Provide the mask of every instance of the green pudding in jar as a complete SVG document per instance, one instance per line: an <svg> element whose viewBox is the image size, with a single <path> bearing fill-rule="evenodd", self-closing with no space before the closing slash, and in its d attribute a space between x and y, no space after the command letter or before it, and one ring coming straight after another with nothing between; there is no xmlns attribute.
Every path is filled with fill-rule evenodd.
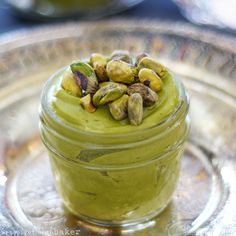
<svg viewBox="0 0 236 236"><path fill-rule="evenodd" d="M54 7L59 8L66 10L75 10L75 8L78 8L82 10L88 10L92 8L99 8L106 6L108 3L109 5L110 0L46 0L48 1L42 0L37 0L38 5L39 4L45 4L43 3L47 2L47 4L52 4Z"/></svg>
<svg viewBox="0 0 236 236"><path fill-rule="evenodd" d="M55 184L64 204L70 212L85 220L102 225L121 225L134 224L151 218L161 212L170 201L176 186L179 174L181 157L189 128L188 109L188 102L184 87L177 77L155 59L146 54L142 54L136 57L125 51L115 51L111 56L107 57L100 54L92 54L89 62L77 61L62 69L50 78L43 89L40 114L41 122L40 127L42 139L48 151L55 180Z"/></svg>

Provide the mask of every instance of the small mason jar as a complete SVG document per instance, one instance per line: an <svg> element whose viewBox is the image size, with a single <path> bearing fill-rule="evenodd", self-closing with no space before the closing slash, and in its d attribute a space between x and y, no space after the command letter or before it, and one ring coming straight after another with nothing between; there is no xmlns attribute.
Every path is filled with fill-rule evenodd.
<svg viewBox="0 0 236 236"><path fill-rule="evenodd" d="M51 164L56 187L66 208L73 214L86 221L105 226L126 226L146 221L160 213L167 205L170 201L175 190L177 184L180 171L180 164L185 142L189 131L188 100L184 87L177 78L174 79L179 92L179 100L178 104L172 112L162 121L151 127L127 133L104 133L90 132L77 128L62 121L54 112L50 102L52 96L55 91L55 85L64 70L57 73L50 78L45 85L42 93L40 115L40 128L42 140L47 149Z"/></svg>

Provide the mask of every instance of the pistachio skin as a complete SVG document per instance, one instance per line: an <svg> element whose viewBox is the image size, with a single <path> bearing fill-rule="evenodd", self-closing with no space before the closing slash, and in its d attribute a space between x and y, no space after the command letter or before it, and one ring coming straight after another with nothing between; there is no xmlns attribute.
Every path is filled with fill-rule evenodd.
<svg viewBox="0 0 236 236"><path fill-rule="evenodd" d="M66 71L63 76L62 82L61 83L61 87L66 91L72 95L77 97L81 97L82 96L82 92L80 87L77 83L72 72L70 71Z"/></svg>
<svg viewBox="0 0 236 236"><path fill-rule="evenodd" d="M92 113L96 111L96 106L95 108L92 102L92 96L91 94L87 94L87 95L81 98L80 100L80 104L83 108L85 110L90 113Z"/></svg>
<svg viewBox="0 0 236 236"><path fill-rule="evenodd" d="M138 64L138 70L141 70L143 68L147 68L153 70L161 79L165 79L166 77L170 76L170 74L165 66L164 66L156 60L149 57L143 57Z"/></svg>
<svg viewBox="0 0 236 236"><path fill-rule="evenodd" d="M139 62L145 57L149 57L149 54L145 53L142 53L136 56L136 64L137 66Z"/></svg>
<svg viewBox="0 0 236 236"><path fill-rule="evenodd" d="M118 82L128 84L132 84L135 80L135 69L129 64L120 60L113 60L109 62L108 63L106 69L107 74L111 81Z"/></svg>
<svg viewBox="0 0 236 236"><path fill-rule="evenodd" d="M113 52L111 56L111 60L120 60L130 64L132 64L132 59L130 55L129 51L125 50L117 50L113 51Z"/></svg>
<svg viewBox="0 0 236 236"><path fill-rule="evenodd" d="M112 116L115 120L122 120L127 117L127 111L129 96L126 94L125 94L121 96L121 97L109 104L109 109Z"/></svg>
<svg viewBox="0 0 236 236"><path fill-rule="evenodd" d="M128 115L131 125L135 125L136 126L141 124L143 119L143 101L142 96L138 93L134 93L129 97L128 104Z"/></svg>
<svg viewBox="0 0 236 236"><path fill-rule="evenodd" d="M83 95L86 95L90 93L95 93L98 87L98 83L97 78L93 69L90 65L84 62L77 62L70 65L71 70L73 73L77 83L80 87L82 90Z"/></svg>
<svg viewBox="0 0 236 236"><path fill-rule="evenodd" d="M108 81L109 79L107 75L106 70L107 58L101 54L97 53L93 53L90 58L90 63L92 66L96 74L97 78L99 82Z"/></svg>
<svg viewBox="0 0 236 236"><path fill-rule="evenodd" d="M123 95L127 90L127 86L123 84L110 82L111 83L107 82L108 83L99 89L97 91L94 95L93 98L93 103L95 106L99 106L104 105L117 99Z"/></svg>
<svg viewBox="0 0 236 236"><path fill-rule="evenodd" d="M138 75L140 82L151 88L153 91L157 92L161 90L163 86L163 83L159 76L152 70L150 69L144 68L140 70Z"/></svg>
<svg viewBox="0 0 236 236"><path fill-rule="evenodd" d="M143 100L143 105L147 107L147 106L151 106L155 104L156 103L158 99L158 95L148 87L141 83L135 83L128 87L127 94L131 96L131 95L135 93L139 93L141 96Z"/></svg>

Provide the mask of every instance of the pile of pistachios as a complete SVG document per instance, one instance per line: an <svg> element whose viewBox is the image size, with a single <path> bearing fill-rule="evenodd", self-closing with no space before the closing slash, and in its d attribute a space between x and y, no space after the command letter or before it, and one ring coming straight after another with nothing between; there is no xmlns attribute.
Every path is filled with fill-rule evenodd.
<svg viewBox="0 0 236 236"><path fill-rule="evenodd" d="M95 112L99 106L108 106L112 117L116 120L122 120L128 117L132 125L138 125L142 123L143 117L143 107L154 106L158 99L158 92L163 88L163 81L169 74L168 69L147 54L143 53L135 57L130 55L129 51L114 51L110 57L107 57L101 54L96 53L92 54L88 62L79 61L71 64L70 69L64 74L61 85L63 89L74 96L80 97L80 105L88 112Z"/></svg>

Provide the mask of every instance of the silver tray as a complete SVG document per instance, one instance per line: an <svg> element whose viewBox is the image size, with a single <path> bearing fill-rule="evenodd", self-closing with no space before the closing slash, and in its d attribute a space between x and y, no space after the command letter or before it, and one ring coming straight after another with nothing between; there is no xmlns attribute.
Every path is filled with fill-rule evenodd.
<svg viewBox="0 0 236 236"><path fill-rule="evenodd" d="M0 235L78 235L82 236L97 235L127 235L144 236L181 235L232 236L236 234L236 79L236 39L190 26L171 22L113 20L87 23L79 22L48 26L32 30L7 34L0 38L0 183ZM59 68L75 59L88 57L91 52L100 52L107 54L118 48L127 49L135 53L145 51L158 58L181 77L190 94L192 124L190 138L182 162L182 167L180 181L172 201L163 213L152 220L131 228L103 228L88 224L74 217L64 210L60 203L60 198L57 194L54 187L47 155L40 141L38 131L38 105L42 85L49 75Z"/></svg>

